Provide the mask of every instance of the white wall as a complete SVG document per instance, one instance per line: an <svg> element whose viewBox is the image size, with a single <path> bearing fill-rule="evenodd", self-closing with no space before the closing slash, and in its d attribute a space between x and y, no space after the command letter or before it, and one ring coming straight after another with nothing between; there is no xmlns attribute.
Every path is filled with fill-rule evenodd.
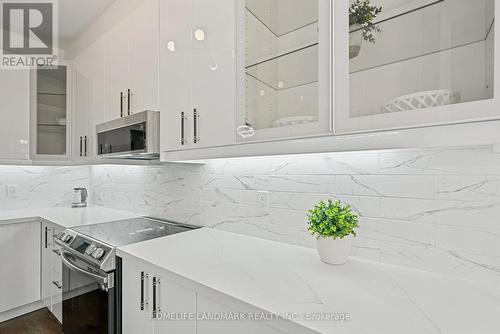
<svg viewBox="0 0 500 334"><path fill-rule="evenodd" d="M306 232L306 211L320 200L337 198L350 204L361 217L359 235L355 242L354 255L367 259L425 270L497 285L500 269L500 154L493 154L490 146L441 149L340 153L213 160L202 166L171 164L153 167L125 166L92 166L92 197L95 204L193 224L197 224L278 241L314 248L314 239ZM258 207L257 191L270 191L270 208Z"/></svg>

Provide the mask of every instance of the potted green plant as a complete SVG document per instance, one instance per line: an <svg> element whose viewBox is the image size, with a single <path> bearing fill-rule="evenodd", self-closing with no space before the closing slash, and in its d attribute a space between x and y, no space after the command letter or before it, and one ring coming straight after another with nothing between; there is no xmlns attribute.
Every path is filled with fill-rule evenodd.
<svg viewBox="0 0 500 334"><path fill-rule="evenodd" d="M322 261L329 264L342 264L346 262L351 250L351 244L352 238L356 236L355 228L358 228L358 216L352 212L351 207L339 201L333 202L331 199L326 202L322 201L315 205L314 209L308 211L308 230L317 240L317 247L319 255Z"/></svg>
<svg viewBox="0 0 500 334"><path fill-rule="evenodd" d="M354 58L359 55L363 40L371 43L375 43L374 33L381 33L381 28L373 23L374 19L382 12L382 7L372 6L369 0L352 0L349 9L349 53L350 59Z"/></svg>

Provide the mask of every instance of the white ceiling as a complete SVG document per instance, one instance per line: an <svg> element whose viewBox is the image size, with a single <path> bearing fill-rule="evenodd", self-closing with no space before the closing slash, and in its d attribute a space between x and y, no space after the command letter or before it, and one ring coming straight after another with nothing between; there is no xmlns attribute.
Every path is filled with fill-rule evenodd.
<svg viewBox="0 0 500 334"><path fill-rule="evenodd" d="M60 48L65 48L74 40L104 12L115 0L59 0L59 38Z"/></svg>

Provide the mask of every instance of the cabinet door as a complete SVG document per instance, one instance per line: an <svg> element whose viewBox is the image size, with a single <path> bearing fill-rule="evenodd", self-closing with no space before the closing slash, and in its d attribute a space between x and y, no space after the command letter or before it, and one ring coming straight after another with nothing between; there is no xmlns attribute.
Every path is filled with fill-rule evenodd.
<svg viewBox="0 0 500 334"><path fill-rule="evenodd" d="M0 270L0 313L41 300L40 291L41 270L40 262L41 256L40 247L41 233L40 222L30 222L28 223L21 223L4 225L0 225L0 262L9 270Z"/></svg>
<svg viewBox="0 0 500 334"><path fill-rule="evenodd" d="M191 137L191 118L193 106L192 101L192 48L191 33L192 11L192 0L161 0L160 5L160 95L161 151L170 151L188 148L192 144ZM187 119L182 119L183 114Z"/></svg>
<svg viewBox="0 0 500 334"><path fill-rule="evenodd" d="M52 237L53 231L50 223L42 222L41 249L41 296L42 302L50 311L51 309L52 283L52 249L53 251Z"/></svg>
<svg viewBox="0 0 500 334"><path fill-rule="evenodd" d="M132 113L148 110L159 110L158 94L159 58L158 54L159 40L159 4L158 0L147 0L136 9L127 20L132 23L129 26L129 80L131 92L131 97L130 104Z"/></svg>
<svg viewBox="0 0 500 334"><path fill-rule="evenodd" d="M71 126L71 80L72 70L69 64L62 63L57 66L51 67L38 67L33 70L32 81L32 140L31 145L32 157L35 159L54 160L66 160L70 158L71 144L70 130Z"/></svg>
<svg viewBox="0 0 500 334"><path fill-rule="evenodd" d="M196 321L195 317L196 307L196 293L189 289L173 282L160 275L155 275L152 283L156 283L156 287L155 291L157 296L156 304L157 310L157 316L154 322L154 334L167 334L171 333L182 334L196 334ZM163 315L175 315L174 319L161 316Z"/></svg>
<svg viewBox="0 0 500 334"><path fill-rule="evenodd" d="M498 72L498 28L494 18L500 14L500 2L490 0L468 1L464 0L450 1L435 1L425 6L418 2L398 2L382 0L376 2L381 10L366 32L360 25L367 23L348 13L353 1L343 0L334 2L335 23L334 49L335 69L335 129L337 133L351 133L447 124L500 118Z"/></svg>
<svg viewBox="0 0 500 334"><path fill-rule="evenodd" d="M121 110L123 110L123 115L127 115L127 90L129 87L129 75L128 71L129 65L128 51L129 31L129 21L125 18L107 34L105 38L106 43L105 62L105 68L106 112L106 121L116 119L121 117ZM120 97L123 93L123 98Z"/></svg>
<svg viewBox="0 0 500 334"><path fill-rule="evenodd" d="M94 157L96 150L95 145L96 141L95 126L106 121L105 109L105 57L104 40L103 37L93 44L78 57L74 61L74 110L73 147L73 155L76 160L88 159Z"/></svg>
<svg viewBox="0 0 500 334"><path fill-rule="evenodd" d="M257 333L262 334L284 334L284 332L278 330L260 321L238 320L222 320L218 321L208 320L203 320L204 315L210 316L211 315L223 314L228 315L233 314L237 314L242 311L236 306L232 307L225 305L208 297L198 294L197 299L197 311L199 315L199 319L197 322L197 334L232 334L236 333L241 334L253 334Z"/></svg>
<svg viewBox="0 0 500 334"><path fill-rule="evenodd" d="M190 115L192 121L189 125L193 127L192 138L187 138L193 143L195 148L234 144L236 86L235 31L235 0L193 0L193 39L193 74L192 78L193 106Z"/></svg>
<svg viewBox="0 0 500 334"><path fill-rule="evenodd" d="M123 258L122 265L122 330L124 334L149 333L153 333L153 328L151 296L152 290L151 284L152 280L152 275L149 267L141 261L130 257Z"/></svg>
<svg viewBox="0 0 500 334"><path fill-rule="evenodd" d="M74 102L73 123L73 156L75 160L84 160L89 155L88 146L89 137L88 135L89 119L92 109L92 81L89 75L87 60L84 54L74 60L73 70L74 90L73 98Z"/></svg>
<svg viewBox="0 0 500 334"><path fill-rule="evenodd" d="M27 70L5 70L0 70L0 113L2 116L2 122L0 122L0 141L3 145L0 145L0 159L25 160L29 158L30 120L30 72Z"/></svg>
<svg viewBox="0 0 500 334"><path fill-rule="evenodd" d="M330 32L331 0L307 0L271 1L245 0L237 2L238 80L237 128L236 130L238 142L246 142L303 137L331 134L330 48L331 40Z"/></svg>

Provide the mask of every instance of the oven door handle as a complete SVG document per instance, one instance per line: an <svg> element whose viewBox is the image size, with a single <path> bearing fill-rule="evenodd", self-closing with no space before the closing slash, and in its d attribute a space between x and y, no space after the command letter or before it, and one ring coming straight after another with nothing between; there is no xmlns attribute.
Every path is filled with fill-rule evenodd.
<svg viewBox="0 0 500 334"><path fill-rule="evenodd" d="M61 255L61 259L64 264L70 269L78 272L84 276L91 279L96 281L106 286L108 282L108 277L105 277L91 273L77 266L70 261L66 256L67 255L71 255L68 253L63 251Z"/></svg>

